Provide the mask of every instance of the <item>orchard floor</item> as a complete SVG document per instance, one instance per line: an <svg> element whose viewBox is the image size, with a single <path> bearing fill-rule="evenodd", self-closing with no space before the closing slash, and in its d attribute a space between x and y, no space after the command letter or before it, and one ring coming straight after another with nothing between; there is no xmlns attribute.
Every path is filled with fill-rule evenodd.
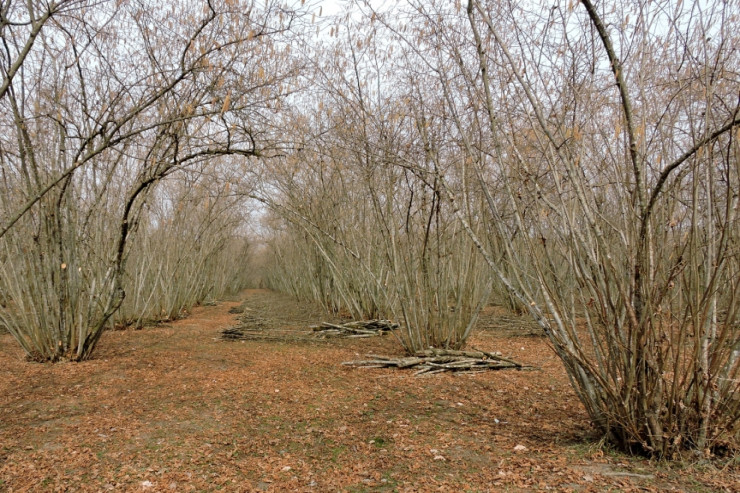
<svg viewBox="0 0 740 493"><path fill-rule="evenodd" d="M411 372L386 369L352 369L340 364L368 353L401 354L394 336L309 342L254 341L226 342L219 338L221 329L235 325L238 315L228 313L242 300L196 308L187 319L142 330L106 332L93 361L47 365L26 362L9 334L0 335L0 491L419 491L740 491L740 472L737 461L669 464L630 457L601 448L560 364L542 337L522 335L526 321L486 314L471 345L482 349L499 351L540 370L416 376ZM284 328L304 329L327 318L323 314L275 293L255 289L241 294L251 313Z"/></svg>

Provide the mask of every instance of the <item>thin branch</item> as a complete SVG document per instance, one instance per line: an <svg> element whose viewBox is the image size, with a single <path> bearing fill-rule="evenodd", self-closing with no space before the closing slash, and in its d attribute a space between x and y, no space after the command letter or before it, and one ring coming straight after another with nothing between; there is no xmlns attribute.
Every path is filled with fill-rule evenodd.
<svg viewBox="0 0 740 493"><path fill-rule="evenodd" d="M645 212L645 204L643 192L643 179L638 156L633 120L633 112L630 97L624 77L621 63L615 52L611 39L603 23L594 6L590 0L581 0L588 13L589 17L597 31L608 56L610 63L620 95L622 108L627 127L627 131L629 143L629 151L632 164L635 181L636 190L641 212Z"/></svg>

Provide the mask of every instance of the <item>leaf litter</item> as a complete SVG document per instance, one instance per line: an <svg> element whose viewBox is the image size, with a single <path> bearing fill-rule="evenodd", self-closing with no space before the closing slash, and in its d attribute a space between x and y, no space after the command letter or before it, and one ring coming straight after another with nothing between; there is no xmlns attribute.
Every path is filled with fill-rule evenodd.
<svg viewBox="0 0 740 493"><path fill-rule="evenodd" d="M263 289L243 292L244 301L195 308L189 318L140 331L106 331L96 358L88 362L45 365L27 362L8 334L0 335L0 491L542 491L740 491L737 462L662 464L610 451L601 446L561 367L544 338L497 329L497 310L485 312L470 346L494 354L514 355L521 364L541 368L535 372L442 373L419 380L412 372L351 368L340 364L369 353L403 357L395 337L335 338L317 341L264 340L222 341L221 330L235 326L237 314L228 311L241 307L269 327L301 331L326 319L324 312Z"/></svg>

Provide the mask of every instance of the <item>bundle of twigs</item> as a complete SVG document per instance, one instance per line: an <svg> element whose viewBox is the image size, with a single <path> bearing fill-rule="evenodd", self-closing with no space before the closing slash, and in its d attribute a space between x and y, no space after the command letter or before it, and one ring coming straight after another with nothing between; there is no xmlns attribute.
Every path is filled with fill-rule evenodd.
<svg viewBox="0 0 740 493"><path fill-rule="evenodd" d="M320 325L311 327L315 336L320 338L339 337L357 338L372 337L383 335L398 328L398 324L385 320L368 320L364 321L354 321L339 325L326 322L322 322Z"/></svg>
<svg viewBox="0 0 740 493"><path fill-rule="evenodd" d="M416 374L430 374L448 371L463 372L472 372L507 369L515 369L520 370L533 369L533 367L524 365L507 358L502 357L500 353L495 353L476 350L465 351L438 349L431 348L406 357L391 357L376 355L367 355L369 359L344 362L343 365L370 368L383 368L390 367L403 369L407 368L416 369Z"/></svg>
<svg viewBox="0 0 740 493"><path fill-rule="evenodd" d="M247 308L246 308L243 303L242 305L231 307L228 311L229 314L240 314L244 313Z"/></svg>
<svg viewBox="0 0 740 493"><path fill-rule="evenodd" d="M221 333L221 338L227 340L250 340L273 341L289 341L294 340L309 339L308 333L304 331L285 329L272 329L254 328L242 326L223 329Z"/></svg>
<svg viewBox="0 0 740 493"><path fill-rule="evenodd" d="M392 330L397 329L398 325L387 320L373 320L349 322L341 325L324 322L317 326L311 327L311 331L274 328L266 320L246 313L241 319L241 324L236 327L224 329L221 334L222 339L231 340L272 340L276 341L295 340L323 339L340 337L355 338L373 337L385 334Z"/></svg>

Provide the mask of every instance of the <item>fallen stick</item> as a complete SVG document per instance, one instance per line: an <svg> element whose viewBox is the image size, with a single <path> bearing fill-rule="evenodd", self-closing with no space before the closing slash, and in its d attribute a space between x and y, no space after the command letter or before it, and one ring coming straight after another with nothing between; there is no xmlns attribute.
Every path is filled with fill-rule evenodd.
<svg viewBox="0 0 740 493"><path fill-rule="evenodd" d="M221 337L227 340L290 340L340 338L366 338L380 336L398 328L398 325L387 320L352 321L342 325L324 322L317 326L310 327L311 331L280 329L271 327L267 321L255 316L248 315L241 318L242 325L222 330Z"/></svg>
<svg viewBox="0 0 740 493"><path fill-rule="evenodd" d="M371 354L367 355L368 359L343 362L342 364L346 366L370 368L383 368L416 369L416 374L430 374L448 371L461 372L477 372L491 370L513 369L520 370L529 370L534 368L503 357L498 353L494 353L476 350L468 351L463 351L439 349L429 349L404 357L391 357Z"/></svg>
<svg viewBox="0 0 740 493"><path fill-rule="evenodd" d="M310 327L316 337L326 338L327 337L349 337L353 338L370 337L384 335L392 330L398 329L398 325L387 320L368 320L366 321L354 321L343 324L335 324L327 322L323 322L319 325Z"/></svg>

